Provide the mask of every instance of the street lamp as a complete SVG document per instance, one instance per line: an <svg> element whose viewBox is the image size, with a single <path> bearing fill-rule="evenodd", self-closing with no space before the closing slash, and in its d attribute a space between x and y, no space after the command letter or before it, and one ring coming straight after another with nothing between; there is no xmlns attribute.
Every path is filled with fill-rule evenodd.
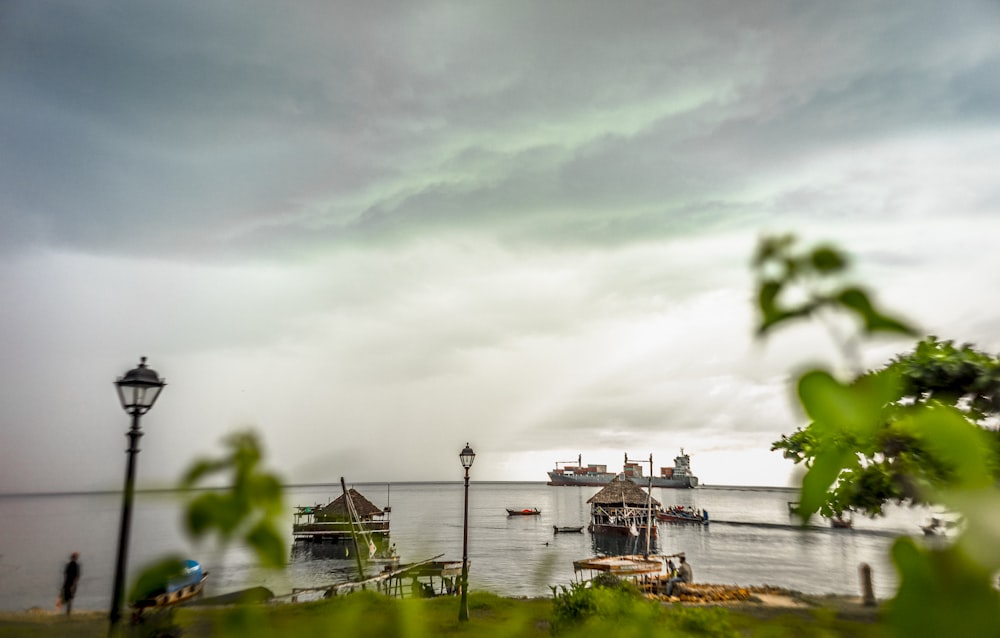
<svg viewBox="0 0 1000 638"><path fill-rule="evenodd" d="M139 366L129 371L115 382L122 407L132 417L130 429L127 433L129 440L127 467L126 472L113 592L111 604L110 621L112 631L121 617L120 606L123 593L126 565L126 558L134 493L135 456L139 452L138 441L143 434L140 428L140 417L150 410L166 383L151 369L146 366L146 357L141 357Z"/></svg>
<svg viewBox="0 0 1000 638"><path fill-rule="evenodd" d="M465 472L464 480L465 484L464 514L463 535L463 558L461 588L461 596L459 616L459 621L469 621L469 614L467 594L468 586L468 509L469 471L475 459L475 453L467 442L465 447L460 453L460 460Z"/></svg>

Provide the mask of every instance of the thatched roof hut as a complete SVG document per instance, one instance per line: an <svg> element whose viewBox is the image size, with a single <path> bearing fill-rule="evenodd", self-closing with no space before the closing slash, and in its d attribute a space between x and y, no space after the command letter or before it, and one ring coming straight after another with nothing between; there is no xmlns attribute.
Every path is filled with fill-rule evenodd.
<svg viewBox="0 0 1000 638"><path fill-rule="evenodd" d="M620 474L586 502L590 504L607 505L625 505L635 507L645 507L648 499L652 506L657 509L660 504L655 498L650 498L644 490L623 474Z"/></svg>
<svg viewBox="0 0 1000 638"><path fill-rule="evenodd" d="M384 512L356 490L350 487L348 494L361 521L368 520L374 517L381 516ZM317 520L348 520L348 512L344 495L342 495L327 505L316 510L315 514Z"/></svg>

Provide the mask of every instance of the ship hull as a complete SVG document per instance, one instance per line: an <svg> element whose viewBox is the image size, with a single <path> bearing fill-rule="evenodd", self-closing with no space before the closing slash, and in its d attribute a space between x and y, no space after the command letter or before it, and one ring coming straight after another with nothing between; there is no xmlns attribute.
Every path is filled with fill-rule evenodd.
<svg viewBox="0 0 1000 638"><path fill-rule="evenodd" d="M602 487L608 484L617 475L613 473L589 474L584 475L564 474L553 472L548 472L549 480L548 485L557 486L564 486L569 485ZM652 487L664 488L685 489L697 487L698 483L697 477L690 476L681 478L652 477ZM634 479L639 486L643 487L649 485L649 477Z"/></svg>

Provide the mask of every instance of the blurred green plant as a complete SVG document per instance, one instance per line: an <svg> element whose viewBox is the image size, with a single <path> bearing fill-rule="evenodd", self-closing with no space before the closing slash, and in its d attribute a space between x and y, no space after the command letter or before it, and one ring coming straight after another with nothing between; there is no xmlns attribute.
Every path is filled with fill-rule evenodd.
<svg viewBox="0 0 1000 638"><path fill-rule="evenodd" d="M231 452L221 458L197 460L186 473L180 484L183 489L194 488L207 477L218 474L229 475L229 489L221 491L206 491L188 502L186 518L187 531L192 538L200 539L214 532L224 544L236 537L253 550L262 566L273 568L283 568L286 562L287 552L284 537L278 530L277 524L283 509L281 482L276 476L260 469L262 451L255 435L249 432L240 432L230 435L225 441Z"/></svg>
<svg viewBox="0 0 1000 638"><path fill-rule="evenodd" d="M826 516L839 516L845 511L859 511L876 517L887 502L918 504L928 502L937 490L962 486L976 476L997 480L1000 467L1000 433L988 425L997 419L999 360L966 345L961 348L932 336L919 341L913 352L899 356L883 368L860 376L844 385L824 371L809 371L798 380L798 397L811 423L773 443L772 450L783 450L784 456L809 468L806 480L810 497L800 504L808 514L817 511ZM961 439L958 451L952 448ZM937 415L928 421L926 414Z"/></svg>
<svg viewBox="0 0 1000 638"><path fill-rule="evenodd" d="M695 636L726 638L744 635L732 626L728 613L720 608L705 608L663 605L657 601L648 599L632 584L607 574L602 574L589 583L575 582L568 585L552 586L553 602L551 626L553 635L560 636L569 634L624 637L645 637L654 635Z"/></svg>
<svg viewBox="0 0 1000 638"><path fill-rule="evenodd" d="M842 381L826 370L808 370L796 380L797 398L811 423L774 443L772 448L807 468L801 487L799 513L805 523L816 512L835 517L847 510L858 510L875 517L886 502L935 503L948 507L965 521L955 544L945 547L921 547L911 538L896 539L891 556L901 579L896 597L888 604L888 625L899 636L930 635L946 631L965 636L1000 636L1000 597L992 583L1000 564L996 538L1000 538L1000 491L996 488L1000 456L995 420L1000 409L1000 365L998 359L967 346L958 347L930 336L919 342L912 353L898 357L882 368ZM793 236L762 239L753 263L758 279L759 337L790 321L813 317L825 310L845 313L857 319L857 333L839 341L844 358L856 361L859 341L878 332L915 335L910 324L877 308L866 291L843 281L848 260L837 248L827 245L800 251ZM793 285L802 287L796 302L783 301L782 296Z"/></svg>
<svg viewBox="0 0 1000 638"><path fill-rule="evenodd" d="M180 489L189 490L202 487L202 481L216 475L228 476L229 488L207 488L191 498L186 505L184 524L187 535L197 542L215 533L221 545L226 545L236 538L254 552L260 565L270 568L284 568L287 554L284 538L276 526L283 509L281 483L276 476L261 469L262 449L255 434L251 432L238 432L228 436L224 441L229 451L221 457L196 460L185 473L180 483ZM145 599L162 591L169 580L183 572L184 562L181 556L169 555L145 566L136 578L128 598L132 602ZM156 636L180 635L181 631L175 620L175 609L153 609L134 618L133 635ZM242 615L236 613L231 620L235 624L241 621Z"/></svg>
<svg viewBox="0 0 1000 638"><path fill-rule="evenodd" d="M856 351L859 335L841 336L831 317L839 314L857 319L861 335L869 335L882 332L915 335L915 329L903 319L894 317L878 308L865 288L843 280L851 262L844 253L832 245L822 244L810 249L801 249L793 234L761 238L753 259L753 267L757 276L757 303L760 313L757 335L762 337L768 335L778 326L805 319L817 319L823 321L843 351L856 360Z"/></svg>

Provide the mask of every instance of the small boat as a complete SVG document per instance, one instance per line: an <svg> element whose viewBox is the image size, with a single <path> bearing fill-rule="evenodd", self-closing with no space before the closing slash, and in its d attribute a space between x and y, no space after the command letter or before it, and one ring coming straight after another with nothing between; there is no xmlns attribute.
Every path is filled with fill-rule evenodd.
<svg viewBox="0 0 1000 638"><path fill-rule="evenodd" d="M540 509L536 508L531 508L517 509L505 508L509 516L531 516L540 515Z"/></svg>
<svg viewBox="0 0 1000 638"><path fill-rule="evenodd" d="M658 521L674 523L689 523L707 525L709 521L707 510L695 510L689 507L685 508L679 505L676 505L668 509L662 509L655 514Z"/></svg>
<svg viewBox="0 0 1000 638"><path fill-rule="evenodd" d="M952 520L944 520L938 516L932 516L928 523L920 526L923 533L928 536L943 536L947 534L948 530L956 526L956 522Z"/></svg>
<svg viewBox="0 0 1000 638"><path fill-rule="evenodd" d="M853 520L849 518L837 517L830 519L831 527L839 529L849 529L853 528Z"/></svg>
<svg viewBox="0 0 1000 638"><path fill-rule="evenodd" d="M574 572L579 573L582 580L591 580L600 573L609 573L623 580L640 581L665 576L665 564L662 557L650 555L602 555L575 561L573 562Z"/></svg>
<svg viewBox="0 0 1000 638"><path fill-rule="evenodd" d="M583 526L557 526L553 525L554 533L583 533Z"/></svg>
<svg viewBox="0 0 1000 638"><path fill-rule="evenodd" d="M196 560L185 560L181 572L167 579L166 583L147 592L144 597L131 603L138 616L146 609L172 606L193 599L202 593L208 574Z"/></svg>

